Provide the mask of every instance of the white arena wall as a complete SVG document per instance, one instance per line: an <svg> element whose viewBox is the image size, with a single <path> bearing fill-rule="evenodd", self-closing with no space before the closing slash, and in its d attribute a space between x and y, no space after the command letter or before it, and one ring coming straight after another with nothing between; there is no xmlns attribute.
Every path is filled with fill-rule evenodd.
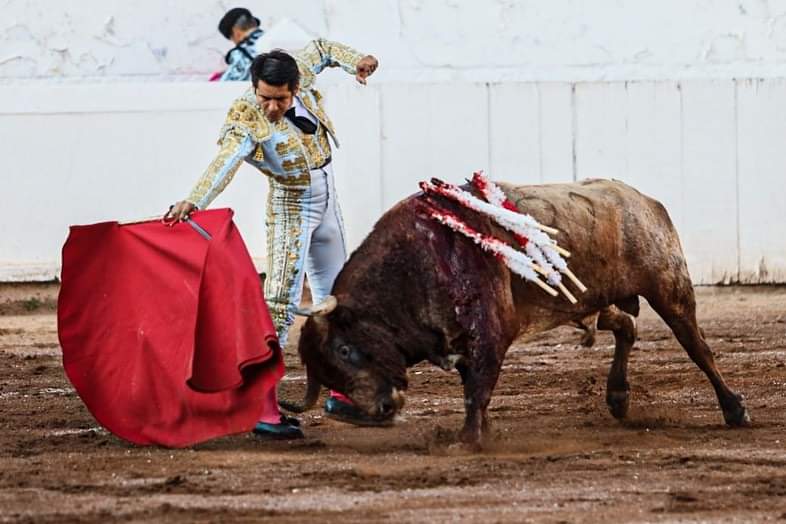
<svg viewBox="0 0 786 524"><path fill-rule="evenodd" d="M486 169L495 179L526 183L556 182L598 177L620 178L664 202L679 230L695 283L786 283L786 33L786 0L471 0L288 0L281 2L206 0L0 0L0 281L48 280L56 276L68 225L158 215L173 201L183 197L215 153L215 139L229 103L246 85L207 83L207 76L221 67L228 44L216 31L217 20L228 8L243 4L255 11L273 46L316 35L342 41L380 57L381 66L366 89L341 72L330 71L319 78L343 145L334 158L351 247L355 247L386 208L417 189L416 181L433 176L459 182L477 169ZM265 178L245 166L215 206L230 206L255 258L263 259Z"/></svg>
<svg viewBox="0 0 786 524"><path fill-rule="evenodd" d="M356 247L382 212L402 197L417 191L417 181L435 176L458 183L476 169L486 169L494 179L524 183L562 182L592 177L617 178L664 202L680 234L694 281L700 285L721 282L786 282L786 85L785 79L559 83L555 82L514 83L374 84L364 88L349 81L322 86L342 144L334 159L351 248ZM215 141L229 101L247 86L243 84L176 83L157 83L0 86L0 155L2 159L0 209L0 281L52 279L58 272L60 248L66 238L68 225L158 215L173 201L184 196L216 151ZM236 219L254 257L264 258L264 206L267 184L264 176L245 166L215 205L235 208Z"/></svg>
<svg viewBox="0 0 786 524"><path fill-rule="evenodd" d="M764 78L786 76L786 0L261 0L0 0L0 79L39 78L51 79L195 77L201 79L222 66L222 59L229 46L215 28L226 9L240 5L250 8L260 19L262 28L271 32L288 18L308 33L342 41L382 58L377 81L574 81L694 78Z"/></svg>

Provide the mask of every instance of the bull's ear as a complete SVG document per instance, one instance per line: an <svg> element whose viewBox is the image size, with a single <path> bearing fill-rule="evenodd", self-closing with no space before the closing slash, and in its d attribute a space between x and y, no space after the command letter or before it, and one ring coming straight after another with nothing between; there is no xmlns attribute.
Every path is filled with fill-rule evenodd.
<svg viewBox="0 0 786 524"><path fill-rule="evenodd" d="M330 319L339 325L343 327L347 327L351 325L355 322L355 314L350 308L346 306L338 305L332 312L330 315Z"/></svg>

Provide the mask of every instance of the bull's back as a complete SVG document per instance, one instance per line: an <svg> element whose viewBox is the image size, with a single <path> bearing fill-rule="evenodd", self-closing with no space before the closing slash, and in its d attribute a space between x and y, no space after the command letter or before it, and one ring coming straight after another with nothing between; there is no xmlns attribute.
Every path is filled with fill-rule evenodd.
<svg viewBox="0 0 786 524"><path fill-rule="evenodd" d="M642 294L642 288L657 283L656 273L662 271L687 271L677 234L666 210L659 202L617 180L593 179L575 183L519 186L500 184L504 191L521 212L528 213L542 223L556 228L561 232L553 238L573 255L568 260L570 268L591 288L602 289L614 298L624 298L618 295Z"/></svg>

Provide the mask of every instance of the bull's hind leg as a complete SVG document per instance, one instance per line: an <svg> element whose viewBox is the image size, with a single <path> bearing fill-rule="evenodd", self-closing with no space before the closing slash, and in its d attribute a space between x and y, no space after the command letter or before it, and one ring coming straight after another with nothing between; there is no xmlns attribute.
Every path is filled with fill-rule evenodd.
<svg viewBox="0 0 786 524"><path fill-rule="evenodd" d="M599 330L609 330L613 332L615 339L615 349L613 361L607 380L606 402L612 415L616 418L621 419L627 415L629 407L630 388L627 378L627 366L630 353L636 339L636 327L634 318L620 310L615 306L610 306L601 310L598 319L597 326Z"/></svg>
<svg viewBox="0 0 786 524"><path fill-rule="evenodd" d="M584 332L580 341L581 345L585 347L591 347L595 344L597 327L598 313L594 313L574 322L574 325L578 328L584 331Z"/></svg>
<svg viewBox="0 0 786 524"><path fill-rule="evenodd" d="M708 377L716 393L726 423L730 426L750 426L750 417L741 397L729 388L717 367L711 350L705 340L702 332L697 324L695 298L692 286L686 278L683 284L669 290L668 286L660 286L656 296L647 298L651 305L669 326L678 340L690 357Z"/></svg>

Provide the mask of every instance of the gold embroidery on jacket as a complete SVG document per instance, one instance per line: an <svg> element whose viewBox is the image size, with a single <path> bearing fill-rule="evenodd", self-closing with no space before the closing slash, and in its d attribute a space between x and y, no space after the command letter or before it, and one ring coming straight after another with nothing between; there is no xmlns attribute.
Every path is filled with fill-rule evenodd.
<svg viewBox="0 0 786 524"><path fill-rule="evenodd" d="M271 174L270 178L283 186L291 187L304 188L310 187L311 179L310 174L307 170L297 175L288 175L282 176Z"/></svg>
<svg viewBox="0 0 786 524"><path fill-rule="evenodd" d="M350 47L336 42L321 41L329 45L328 50L330 56L343 68L352 74L356 74L357 63L363 58L363 55Z"/></svg>
<svg viewBox="0 0 786 524"><path fill-rule="evenodd" d="M307 93L303 93L300 98L305 108L313 114L327 129L331 134L336 135L331 121L323 107L321 102L322 98L318 91L312 89ZM316 105L313 103L309 93L313 95L317 102Z"/></svg>
<svg viewBox="0 0 786 524"><path fill-rule="evenodd" d="M196 183L186 200L192 203L197 204L201 202L211 191L212 195L207 202L200 204L206 208L212 201L229 183L232 179L242 163L242 159L238 159L230 168L223 180L213 189L214 182L227 163L230 157L234 155L239 148L246 136L242 131L234 129L227 132L224 136L221 142L221 146L218 153L200 178Z"/></svg>
<svg viewBox="0 0 786 524"><path fill-rule="evenodd" d="M316 134L312 135L304 135L302 140L306 151L310 168L313 169L323 166L330 156L330 149L328 144L324 127L320 126Z"/></svg>
<svg viewBox="0 0 786 524"><path fill-rule="evenodd" d="M287 159L282 161L282 167L285 172L300 171L308 170L307 160L302 156L300 156L294 159Z"/></svg>
<svg viewBox="0 0 786 524"><path fill-rule="evenodd" d="M323 153L324 157L322 161L324 163L327 159L327 158L331 156L331 147L327 137L327 133L323 130L319 134L318 141L320 148Z"/></svg>
<svg viewBox="0 0 786 524"><path fill-rule="evenodd" d="M221 138L228 132L233 129L238 129L251 136L255 142L259 143L267 139L271 136L272 132L271 126L259 107L256 103L253 93L249 90L241 97L234 102L230 108L220 134Z"/></svg>
<svg viewBox="0 0 786 524"><path fill-rule="evenodd" d="M322 71L325 67L333 67L338 66L351 74L356 74L357 64L364 55L346 45L322 39L318 39L308 43L303 49L293 55L298 63L301 74L301 89L309 89L315 81L315 75Z"/></svg>
<svg viewBox="0 0 786 524"><path fill-rule="evenodd" d="M300 143L297 136L294 133L290 132L286 141L278 142L275 146L276 151L279 156L285 156L293 152L300 150Z"/></svg>

